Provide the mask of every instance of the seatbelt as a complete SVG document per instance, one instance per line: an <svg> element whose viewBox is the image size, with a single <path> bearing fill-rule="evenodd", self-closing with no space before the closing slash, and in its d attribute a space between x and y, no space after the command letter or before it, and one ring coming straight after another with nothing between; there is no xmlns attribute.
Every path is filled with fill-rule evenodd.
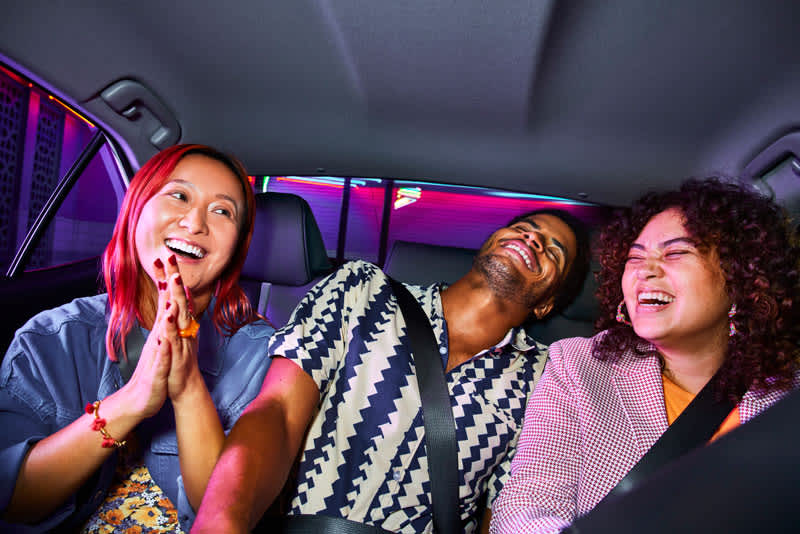
<svg viewBox="0 0 800 534"><path fill-rule="evenodd" d="M272 285L272 283L268 282L262 282L260 285L260 289L258 302L257 307L257 312L264 317L267 317L267 306Z"/></svg>
<svg viewBox="0 0 800 534"><path fill-rule="evenodd" d="M393 534L389 531L376 526L353 521L340 517L333 517L322 515L301 514L303 515L290 515L267 518L263 518L253 533L271 534L275 533L288 534Z"/></svg>
<svg viewBox="0 0 800 534"><path fill-rule="evenodd" d="M455 425L437 342L431 325L420 305L402 283L390 278L390 282L406 324L421 396L426 448L432 499L432 514L435 533L442 534L461 532L462 528L459 514L457 444Z"/></svg>
<svg viewBox="0 0 800 534"><path fill-rule="evenodd" d="M601 502L618 497L630 491L662 467L699 446L707 443L736 405L738 400L734 401L726 398L717 401L714 386L719 380L719 370L655 443L628 473L606 496Z"/></svg>
<svg viewBox="0 0 800 534"><path fill-rule="evenodd" d="M117 363L124 383L127 383L131 377L135 369L146 341L139 325L135 323L133 327L126 337L125 344L127 357L118 358Z"/></svg>

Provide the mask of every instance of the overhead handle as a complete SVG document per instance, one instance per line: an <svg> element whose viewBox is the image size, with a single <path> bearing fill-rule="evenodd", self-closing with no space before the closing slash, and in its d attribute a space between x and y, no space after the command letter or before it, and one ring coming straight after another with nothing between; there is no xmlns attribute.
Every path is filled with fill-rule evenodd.
<svg viewBox="0 0 800 534"><path fill-rule="evenodd" d="M156 123L154 130L148 133L150 142L159 149L163 149L174 144L180 139L181 133L180 124L175 116L157 96L154 92L139 82L129 79L122 79L112 84L102 91L100 96L111 108L121 115L132 121L137 121L148 115L153 117ZM146 121L142 127L149 127L146 123L151 121Z"/></svg>

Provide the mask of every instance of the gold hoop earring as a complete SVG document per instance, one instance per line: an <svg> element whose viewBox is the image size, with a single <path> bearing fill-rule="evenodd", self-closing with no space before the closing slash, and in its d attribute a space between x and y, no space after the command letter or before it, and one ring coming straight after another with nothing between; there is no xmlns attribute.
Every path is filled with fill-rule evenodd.
<svg viewBox="0 0 800 534"><path fill-rule="evenodd" d="M617 308L616 319L617 322L628 326L632 326L631 322L627 319L623 310L623 306L625 306L624 298L619 304Z"/></svg>

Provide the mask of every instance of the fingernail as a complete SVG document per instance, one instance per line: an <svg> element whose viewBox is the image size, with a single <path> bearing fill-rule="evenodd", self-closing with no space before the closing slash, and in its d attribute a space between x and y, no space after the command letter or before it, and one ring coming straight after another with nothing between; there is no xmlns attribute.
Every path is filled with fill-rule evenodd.
<svg viewBox="0 0 800 534"><path fill-rule="evenodd" d="M168 301L166 304L165 309L169 309L171 305L172 304Z"/></svg>
<svg viewBox="0 0 800 534"><path fill-rule="evenodd" d="M181 285L182 283L182 278L179 276L175 278L175 282L177 285Z"/></svg>
<svg viewBox="0 0 800 534"><path fill-rule="evenodd" d="M160 290L166 290L167 286L167 285L166 281L158 281L157 283L159 291Z"/></svg>
<svg viewBox="0 0 800 534"><path fill-rule="evenodd" d="M177 260L175 255L173 253L168 259L169 263L174 266L177 265Z"/></svg>
<svg viewBox="0 0 800 534"><path fill-rule="evenodd" d="M160 269L162 269L164 266L162 260L159 258L157 258L154 262L154 266Z"/></svg>
<svg viewBox="0 0 800 534"><path fill-rule="evenodd" d="M167 317L168 322L173 323L175 321L175 317L171 315Z"/></svg>
<svg viewBox="0 0 800 534"><path fill-rule="evenodd" d="M160 345L161 345L161 340L159 337L157 340L157 344Z"/></svg>

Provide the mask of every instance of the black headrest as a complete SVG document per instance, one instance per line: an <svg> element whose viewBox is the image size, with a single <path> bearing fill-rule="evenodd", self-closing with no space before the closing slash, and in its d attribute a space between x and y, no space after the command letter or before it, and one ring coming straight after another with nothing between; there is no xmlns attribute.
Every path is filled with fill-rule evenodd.
<svg viewBox="0 0 800 534"><path fill-rule="evenodd" d="M296 194L269 192L256 194L256 214L254 230L249 252L242 271L243 277L281 285L298 286L306 284L316 277L329 271L332 267L317 223L307 202Z"/></svg>
<svg viewBox="0 0 800 534"><path fill-rule="evenodd" d="M470 270L476 251L471 249L417 243L395 240L384 266L384 272L397 280L409 283L423 285L439 282L453 283L464 275Z"/></svg>
<svg viewBox="0 0 800 534"><path fill-rule="evenodd" d="M575 300L560 313L569 319L591 323L599 316L599 305L595 295L598 286L595 277L595 273L599 271L599 263L593 259L580 293L576 296Z"/></svg>
<svg viewBox="0 0 800 534"><path fill-rule="evenodd" d="M527 325L527 331L534 338L543 343L548 345L557 340L570 337L590 337L595 334L594 322L599 314L599 307L594 293L597 287L594 274L599 269L599 265L593 260L581 291L572 302L560 313L552 314L540 321L533 321Z"/></svg>

